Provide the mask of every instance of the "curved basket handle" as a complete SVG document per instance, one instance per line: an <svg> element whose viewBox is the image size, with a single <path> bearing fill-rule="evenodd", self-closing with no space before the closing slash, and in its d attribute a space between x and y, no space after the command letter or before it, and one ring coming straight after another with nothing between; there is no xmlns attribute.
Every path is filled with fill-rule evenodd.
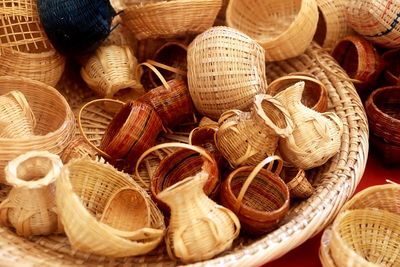
<svg viewBox="0 0 400 267"><path fill-rule="evenodd" d="M200 155L204 157L211 162L213 162L213 160L209 154L207 154L206 150L200 147L182 143L174 142L170 142L172 143L165 143L154 146L145 151L140 157L137 161L135 168L135 174L140 181L145 185L146 184L139 174L139 167L141 163L142 160L151 153L157 150L165 148L183 148L192 150L199 153Z"/></svg>
<svg viewBox="0 0 400 267"><path fill-rule="evenodd" d="M151 64L147 62L143 62L145 63L138 64L136 68L136 78L137 76L139 81L141 79L138 77L141 77L143 72L142 71L141 66L145 66L147 67L154 72L161 82L166 89L170 90L171 88L170 86L165 79L161 73Z"/></svg>
<svg viewBox="0 0 400 267"><path fill-rule="evenodd" d="M33 130L36 126L36 122L37 123L35 115L32 110L27 100L21 91L12 91L8 93L10 94L9 95L13 97L18 104L19 104L23 111L29 118L32 123L32 126Z"/></svg>
<svg viewBox="0 0 400 267"><path fill-rule="evenodd" d="M83 105L79 111L77 119L78 125L79 130L82 136L86 143L90 145L94 150L107 159L111 159L112 157L102 150L90 142L83 129L82 124L82 118L81 120L83 110L89 106L95 103L102 102L112 102L124 105L125 103L121 101L113 99L109 99L106 98L102 99L96 99L88 102L84 105Z"/></svg>
<svg viewBox="0 0 400 267"><path fill-rule="evenodd" d="M187 72L178 68L172 67L162 63L149 59L145 61L154 66L171 72L174 73L184 76L188 75L187 74Z"/></svg>
<svg viewBox="0 0 400 267"><path fill-rule="evenodd" d="M229 209L226 208L222 206L218 205L217 208L228 215L232 221L235 227L235 229L234 233L232 237L232 240L236 238L239 234L240 233L241 225L239 220L235 213Z"/></svg>
<svg viewBox="0 0 400 267"><path fill-rule="evenodd" d="M282 170L283 165L283 161L279 156L275 155L274 156L270 156L259 163L253 170L247 178L240 191L237 198L239 204L241 203L244 196L249 186L256 176L267 163L269 165L267 169L269 171L271 171L273 164L269 164L275 161L278 161L278 165L274 173L274 174L279 175Z"/></svg>

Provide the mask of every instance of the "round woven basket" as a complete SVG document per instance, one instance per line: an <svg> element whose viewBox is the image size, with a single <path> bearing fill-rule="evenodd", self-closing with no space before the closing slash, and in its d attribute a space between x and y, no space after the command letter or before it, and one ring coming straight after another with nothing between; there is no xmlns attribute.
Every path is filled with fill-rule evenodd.
<svg viewBox="0 0 400 267"><path fill-rule="evenodd" d="M318 10L316 0L287 0L283 1L279 0L268 1L248 0L230 0L226 14L227 25L243 32L258 42L265 50L265 56L267 61L274 61L283 60L298 56L303 53L310 44L316 31L318 20Z"/></svg>
<svg viewBox="0 0 400 267"><path fill-rule="evenodd" d="M167 38L199 33L204 31L212 26L222 4L222 0L178 0L144 3L145 1L138 3L129 4L130 1L124 0L126 7L121 15L122 23L133 32L138 40L153 38Z"/></svg>
<svg viewBox="0 0 400 267"><path fill-rule="evenodd" d="M18 90L23 93L32 110L36 120L36 125L33 136L23 137L14 139L4 138L0 138L0 182L5 183L3 170L8 161L23 153L33 150L39 150L48 151L57 154L61 154L64 149L74 137L75 129L75 121L74 116L68 104L63 96L54 88L37 81L24 78L8 76L2 76L0 79L0 95L7 93L13 90Z"/></svg>
<svg viewBox="0 0 400 267"><path fill-rule="evenodd" d="M262 235L255 239L247 236L240 236L233 244L232 248L216 258L198 263L194 266L218 265L229 266L258 266L275 259L285 254L325 228L348 198L353 193L361 178L365 167L368 151L368 129L366 117L359 98L351 82L339 79L337 75L346 76L344 72L330 56L316 45L312 45L303 56L286 61L268 64L267 71L270 81L292 72L305 71L315 75L318 80L322 81L327 89L330 106L345 124L344 133L341 139L340 151L329 161L323 166L314 171L309 178L315 188L314 194L309 198L292 207L285 219L273 233ZM43 237L36 237L29 240L17 237L14 232L7 228L0 227L0 256L2 264L54 266L56 264L66 266L75 266L79 264L88 266L99 265L137 265L141 264L165 266L170 266L178 264L171 260L162 246L148 255L124 258L116 258L100 257L71 250L67 238L61 236Z"/></svg>

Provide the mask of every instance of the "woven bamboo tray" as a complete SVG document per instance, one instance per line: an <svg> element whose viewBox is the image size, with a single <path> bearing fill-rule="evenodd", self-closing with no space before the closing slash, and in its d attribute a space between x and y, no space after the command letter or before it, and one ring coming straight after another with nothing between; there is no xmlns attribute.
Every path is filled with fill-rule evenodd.
<svg viewBox="0 0 400 267"><path fill-rule="evenodd" d="M323 166L311 172L310 178L316 191L310 198L292 206L288 215L277 230L258 238L253 238L243 235L235 241L231 250L211 260L194 264L194 266L216 265L227 266L256 266L273 260L285 254L322 230L334 217L342 206L353 193L363 174L368 154L368 127L364 110L357 94L352 84L345 79L345 73L326 52L322 51L318 46L313 44L304 54L296 58L285 61L272 63L267 66L267 73L269 81L292 72L307 72L316 76L327 87L329 100L328 107L340 117L345 126L339 153ZM79 265L90 266L143 265L172 266L180 264L169 259L163 245L146 256L114 259L72 251L65 236L35 237L28 240L17 236L7 228L0 228L0 259L1 265L54 266L58 265L69 266L75 266ZM76 90L65 85L61 87L74 109L81 105L84 99L93 96L82 89ZM0 197L4 198L8 188L3 188L0 192Z"/></svg>

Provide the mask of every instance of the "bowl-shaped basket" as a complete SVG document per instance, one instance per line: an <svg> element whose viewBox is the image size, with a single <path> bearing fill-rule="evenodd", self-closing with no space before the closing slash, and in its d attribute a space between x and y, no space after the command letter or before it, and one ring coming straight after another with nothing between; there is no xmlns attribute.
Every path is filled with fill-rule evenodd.
<svg viewBox="0 0 400 267"><path fill-rule="evenodd" d="M226 14L227 25L243 32L259 43L265 50L265 57L267 61L274 61L283 60L298 56L304 52L310 44L316 31L318 20L318 10L316 0L277 0L269 1L247 0L230 0Z"/></svg>
<svg viewBox="0 0 400 267"><path fill-rule="evenodd" d="M134 33L135 37L139 40L151 38L167 38L200 33L206 30L212 26L222 4L222 0L182 0L162 1L146 3L142 2L129 4L130 1L124 0L126 7L121 15L122 23Z"/></svg>
<svg viewBox="0 0 400 267"><path fill-rule="evenodd" d="M8 76L2 76L0 79L0 95L7 93L13 90L18 90L23 93L32 110L36 120L36 125L33 136L24 137L14 139L4 138L0 138L0 182L5 183L3 170L8 161L23 153L33 150L39 150L48 151L57 154L61 154L66 146L67 146L74 136L75 130L75 121L74 116L68 104L63 96L55 89L43 83L25 78Z"/></svg>

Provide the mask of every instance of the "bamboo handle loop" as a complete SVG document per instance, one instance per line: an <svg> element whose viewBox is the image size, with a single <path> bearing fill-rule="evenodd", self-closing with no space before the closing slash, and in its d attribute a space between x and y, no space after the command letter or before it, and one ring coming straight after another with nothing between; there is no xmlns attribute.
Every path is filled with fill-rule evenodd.
<svg viewBox="0 0 400 267"><path fill-rule="evenodd" d="M161 73L151 64L147 62L143 62L145 63L138 64L136 68L136 77L141 77L142 75L142 70L141 66L145 66L147 67L154 72L161 82L166 89L170 90L171 88L170 86L165 79ZM140 80L139 78L138 80Z"/></svg>
<svg viewBox="0 0 400 267"><path fill-rule="evenodd" d="M178 68L173 67L150 59L149 58L146 62L156 67L172 72L180 75L185 76L187 75L187 72Z"/></svg>

